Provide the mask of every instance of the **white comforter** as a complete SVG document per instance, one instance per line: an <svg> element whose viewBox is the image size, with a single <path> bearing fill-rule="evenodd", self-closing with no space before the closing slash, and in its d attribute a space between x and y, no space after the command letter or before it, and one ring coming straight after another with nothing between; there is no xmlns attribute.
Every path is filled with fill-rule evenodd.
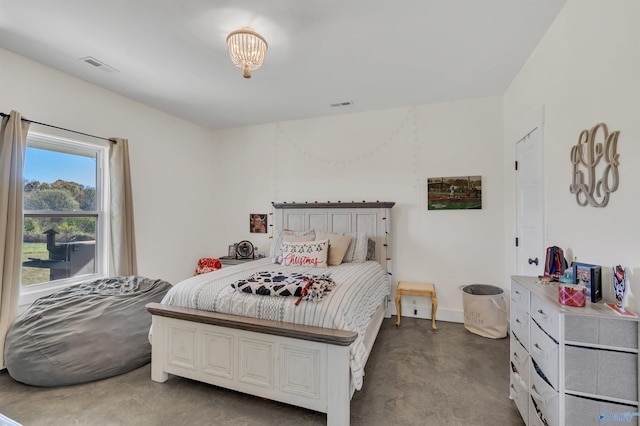
<svg viewBox="0 0 640 426"><path fill-rule="evenodd" d="M369 261L362 263L344 263L340 266L325 268L303 267L288 267L272 263L270 259L263 259L231 267L224 267L217 271L196 276L180 282L171 288L161 303L169 305L301 324L337 329L356 331L359 335L350 348L351 356L350 365L353 383L358 390L362 387L364 363L368 356L365 346L365 336L369 320L383 298L389 294L388 275L377 262ZM308 274L329 274L337 284L321 302L302 301L296 306L296 297L267 296L250 294L237 291L231 287L231 283L260 271L284 271Z"/></svg>

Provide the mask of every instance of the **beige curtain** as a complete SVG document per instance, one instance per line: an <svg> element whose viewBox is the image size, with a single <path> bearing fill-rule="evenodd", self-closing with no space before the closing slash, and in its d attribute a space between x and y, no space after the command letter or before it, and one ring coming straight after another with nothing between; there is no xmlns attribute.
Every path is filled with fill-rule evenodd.
<svg viewBox="0 0 640 426"><path fill-rule="evenodd" d="M29 122L21 120L21 115L13 110L8 117L3 118L0 128L0 243L0 308L0 368L4 368L4 344L6 335L17 314L20 291L20 280L22 249L23 217L23 174L26 149L26 138L29 126Z"/></svg>
<svg viewBox="0 0 640 426"><path fill-rule="evenodd" d="M110 224L111 232L111 260L114 270L112 275L137 275L137 264L132 194L128 144L127 139L111 138L109 158L110 182L111 218Z"/></svg>

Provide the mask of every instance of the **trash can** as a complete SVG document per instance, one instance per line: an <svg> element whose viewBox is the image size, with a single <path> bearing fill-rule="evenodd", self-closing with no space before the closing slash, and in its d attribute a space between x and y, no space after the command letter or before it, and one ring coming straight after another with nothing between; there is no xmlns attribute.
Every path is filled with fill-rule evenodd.
<svg viewBox="0 0 640 426"><path fill-rule="evenodd" d="M506 337L507 333L507 305L504 295L504 290L496 286L481 284L472 284L470 285L461 286L463 294L464 320L464 327L471 332L487 338L498 339Z"/></svg>

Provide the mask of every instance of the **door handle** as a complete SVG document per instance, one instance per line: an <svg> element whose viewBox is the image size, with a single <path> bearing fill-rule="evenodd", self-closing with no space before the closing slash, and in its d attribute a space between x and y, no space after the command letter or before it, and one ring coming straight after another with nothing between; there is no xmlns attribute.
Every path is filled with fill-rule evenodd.
<svg viewBox="0 0 640 426"><path fill-rule="evenodd" d="M535 259L531 259L530 257L528 260L529 265L534 264L538 265L538 258L536 257Z"/></svg>

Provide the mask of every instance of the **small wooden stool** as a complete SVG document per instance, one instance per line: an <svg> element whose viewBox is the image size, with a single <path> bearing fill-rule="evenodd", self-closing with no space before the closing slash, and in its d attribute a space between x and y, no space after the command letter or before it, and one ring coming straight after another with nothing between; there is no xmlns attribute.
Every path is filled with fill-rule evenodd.
<svg viewBox="0 0 640 426"><path fill-rule="evenodd" d="M438 304L435 286L433 283L418 283L401 281L398 284L395 296L395 301L397 313L397 319L396 326L400 326L401 315L402 313L401 296L404 295L411 296L430 297L432 302L432 310L431 317L433 330L437 330L436 321L436 313Z"/></svg>

